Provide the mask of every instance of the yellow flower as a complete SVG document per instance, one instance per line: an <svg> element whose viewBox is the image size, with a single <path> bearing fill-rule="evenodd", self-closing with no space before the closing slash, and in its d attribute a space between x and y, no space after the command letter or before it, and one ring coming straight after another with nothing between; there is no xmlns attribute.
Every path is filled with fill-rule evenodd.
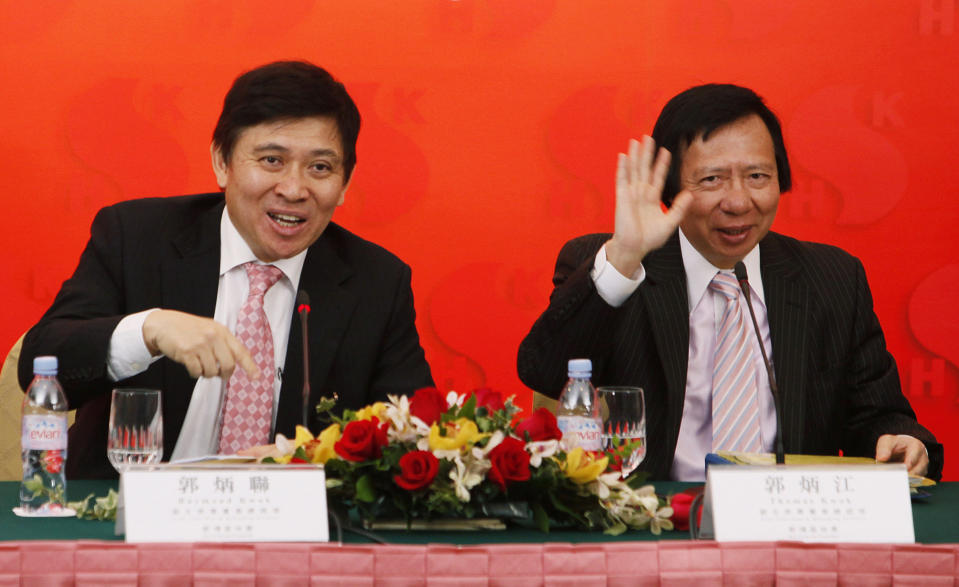
<svg viewBox="0 0 959 587"><path fill-rule="evenodd" d="M386 420L385 416L386 410L386 405L381 402L376 402L373 404L365 407L356 412L356 420L371 420L375 415L381 422Z"/></svg>
<svg viewBox="0 0 959 587"><path fill-rule="evenodd" d="M430 429L429 440L429 448L432 450L459 450L468 444L474 444L487 435L479 432L475 422L465 418L460 418L454 421L446 423L446 435L441 437L439 424L433 424Z"/></svg>
<svg viewBox="0 0 959 587"><path fill-rule="evenodd" d="M585 484L595 480L605 471L608 465L608 456L597 459L593 453L584 451L580 446L567 453L565 462L560 465L567 477L575 483L580 484Z"/></svg>
<svg viewBox="0 0 959 587"><path fill-rule="evenodd" d="M329 460L336 457L334 449L334 444L341 438L341 432L339 424L334 423L321 432L317 440L316 446L313 449L311 460L312 463L324 464Z"/></svg>
<svg viewBox="0 0 959 587"><path fill-rule="evenodd" d="M298 424L295 431L294 446L294 450L306 444L310 441L314 440L312 433L306 428Z"/></svg>

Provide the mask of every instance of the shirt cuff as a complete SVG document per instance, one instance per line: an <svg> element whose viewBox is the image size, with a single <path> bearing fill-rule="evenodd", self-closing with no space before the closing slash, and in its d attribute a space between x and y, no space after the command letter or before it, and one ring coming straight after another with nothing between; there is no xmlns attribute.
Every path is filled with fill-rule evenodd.
<svg viewBox="0 0 959 587"><path fill-rule="evenodd" d="M152 356L143 338L143 324L147 316L159 308L153 308L124 317L118 324L112 334L109 345L107 357L107 371L111 381L117 381L128 378L144 371L155 361L163 355Z"/></svg>
<svg viewBox="0 0 959 587"><path fill-rule="evenodd" d="M594 265L590 272L591 277L601 298L612 307L620 307L645 279L645 270L642 264L632 277L623 276L612 264L608 263L604 244L597 253L594 261Z"/></svg>

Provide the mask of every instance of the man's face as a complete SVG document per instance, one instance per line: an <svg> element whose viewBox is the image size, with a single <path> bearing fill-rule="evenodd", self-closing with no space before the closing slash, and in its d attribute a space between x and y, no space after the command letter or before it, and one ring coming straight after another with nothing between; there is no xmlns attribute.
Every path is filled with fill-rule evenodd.
<svg viewBox="0 0 959 587"><path fill-rule="evenodd" d="M693 203L680 225L684 233L694 247L717 268L730 269L747 254L768 232L775 216L780 197L777 169L772 138L765 125L757 115L751 114L714 131L706 142L698 136L682 154L680 177L681 187L693 193Z"/></svg>
<svg viewBox="0 0 959 587"><path fill-rule="evenodd" d="M343 151L337 125L333 119L324 117L307 118L267 122L245 129L236 142L228 164L218 149L211 148L214 171L219 185L225 192L226 205L232 222L258 259L267 263L291 257L306 249L322 234L331 219L335 208L343 203L347 185L344 180Z"/></svg>

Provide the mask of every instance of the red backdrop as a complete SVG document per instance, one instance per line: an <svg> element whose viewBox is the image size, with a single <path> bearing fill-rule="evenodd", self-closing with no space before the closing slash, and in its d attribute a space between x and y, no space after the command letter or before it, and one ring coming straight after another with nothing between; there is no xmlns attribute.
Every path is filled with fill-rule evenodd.
<svg viewBox="0 0 959 587"><path fill-rule="evenodd" d="M612 228L614 159L629 138L649 131L665 99L692 84L723 80L752 87L764 95L783 121L795 172L795 190L784 196L774 228L802 238L835 243L863 258L890 348L899 361L904 390L923 421L950 447L955 439L959 356L959 263L954 252L959 211L952 150L959 137L959 111L956 107L959 9L956 0L857 3L832 0L782 3L753 0L568 1L522 0L289 1L270 4L232 0L133 2L127 0L0 2L0 112L4 199L1 345L6 349L39 317L77 260L97 208L124 199L215 190L208 155L209 138L224 93L239 71L279 58L307 58L330 69L353 92L364 117L355 180L334 220L397 253L412 265L420 333L439 386L463 391L485 384L530 401L514 372L518 342L546 303L553 260L561 244L573 235ZM946 477L956 479L959 463L948 451Z"/></svg>

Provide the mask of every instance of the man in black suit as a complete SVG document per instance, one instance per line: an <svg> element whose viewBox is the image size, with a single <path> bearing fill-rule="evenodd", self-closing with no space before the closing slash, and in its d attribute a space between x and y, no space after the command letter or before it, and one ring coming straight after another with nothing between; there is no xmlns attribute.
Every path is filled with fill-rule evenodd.
<svg viewBox="0 0 959 587"><path fill-rule="evenodd" d="M410 268L392 254L330 222L335 208L342 204L356 160L355 147L360 125L359 111L341 83L324 70L307 62L276 62L238 76L226 97L210 148L214 171L222 193L128 201L100 210L92 225L91 238L72 277L66 281L50 309L25 337L18 370L21 386L30 383L32 357L47 354L59 356L61 381L77 417L69 435L68 477L115 477L106 457L107 423L113 387L149 387L163 390L165 456L184 459L218 452L225 388L237 366L251 381L260 378L266 406L272 394L272 417L259 420L273 431L291 435L302 417L303 337L295 306L297 292L306 291L313 305L309 323L310 411L321 396L336 398L338 408L358 408L392 394L404 394L433 383L416 330ZM250 287L246 266L267 264L279 269L279 280L265 292L263 307L274 345L275 371L262 373L250 352L236 337L235 328ZM256 438L254 444L269 442L273 435Z"/></svg>
<svg viewBox="0 0 959 587"><path fill-rule="evenodd" d="M747 269L759 327L779 387L783 416L782 430L777 430L774 407L757 337L750 322L746 374L755 384L750 406L758 413L750 432L759 434L759 449L770 453L777 433L782 435L786 453L875 456L878 461L904 461L911 472L940 478L944 452L932 434L920 425L901 390L896 364L886 348L861 262L838 248L800 241L769 231L782 193L792 187L789 165L778 119L752 90L735 86L712 84L692 88L671 99L659 116L652 136L630 144L629 155L619 154L614 234L591 234L568 242L559 253L549 305L521 344L518 355L518 375L529 387L555 398L562 388L568 358L592 358L596 385L639 385L646 391L648 450L643 466L654 478L703 479L705 453L729 448L713 442L713 368L723 301L710 290L710 281L742 260Z"/></svg>

